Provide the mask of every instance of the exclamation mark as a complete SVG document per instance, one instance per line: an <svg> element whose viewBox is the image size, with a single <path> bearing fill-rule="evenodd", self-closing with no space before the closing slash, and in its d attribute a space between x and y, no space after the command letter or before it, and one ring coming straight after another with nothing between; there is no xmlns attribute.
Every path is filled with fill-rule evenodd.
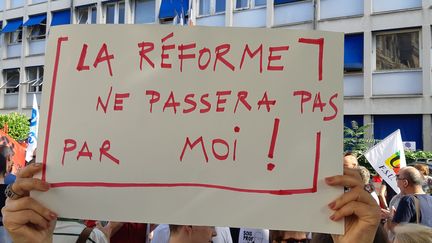
<svg viewBox="0 0 432 243"><path fill-rule="evenodd" d="M274 155L275 144L276 142L278 131L280 119L279 118L275 118L274 122L274 126L273 130L272 137L268 154L268 157L271 159L273 159ZM267 165L267 169L268 171L272 171L275 167L275 164L274 164L270 162Z"/></svg>

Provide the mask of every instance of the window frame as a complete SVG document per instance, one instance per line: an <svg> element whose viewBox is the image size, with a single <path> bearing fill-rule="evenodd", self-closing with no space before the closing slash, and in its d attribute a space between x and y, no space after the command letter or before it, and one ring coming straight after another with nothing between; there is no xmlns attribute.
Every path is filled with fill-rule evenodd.
<svg viewBox="0 0 432 243"><path fill-rule="evenodd" d="M10 45L14 45L21 44L23 40L22 41L23 28L21 25L16 31L7 33L7 44ZM14 38L15 36L16 38L16 39Z"/></svg>
<svg viewBox="0 0 432 243"><path fill-rule="evenodd" d="M104 4L103 8L104 18L104 24L125 24L126 22L126 8L125 1L119 1L117 2L109 2L105 4ZM108 6L113 6L114 4L114 23L107 23L107 18L108 12L107 14ZM119 23L120 17L120 5L123 4L124 10L125 11L124 16L123 23Z"/></svg>
<svg viewBox="0 0 432 243"><path fill-rule="evenodd" d="M97 8L96 4L90 4L92 5L83 6L79 6L75 8L75 13L76 23L78 24L97 24ZM81 17L80 12L84 12L85 11L87 18L85 22L86 23L81 23ZM93 23L92 19L93 9L96 13L96 18L94 23Z"/></svg>
<svg viewBox="0 0 432 243"><path fill-rule="evenodd" d="M361 35L363 40L362 53L363 51L362 60L362 66L361 70L351 69L347 69L345 66L345 59L344 62L344 75L357 74L365 73L364 72L365 67L364 58L364 52L365 48L364 43L364 32L359 32L355 33L346 33L344 36L344 42L347 36L356 36ZM345 50L344 51L345 53Z"/></svg>
<svg viewBox="0 0 432 243"><path fill-rule="evenodd" d="M5 94L15 94L19 93L20 79L20 69L18 68L14 68L12 69L5 69L3 72L4 81L0 88L1 89L5 89ZM9 87L8 84L11 80L12 79L8 79L8 74L16 70L17 71L18 77L18 81L17 85Z"/></svg>
<svg viewBox="0 0 432 243"><path fill-rule="evenodd" d="M207 14L201 14L200 11L200 1L202 0L197 0L197 5L196 16L199 17L211 16L213 15L224 14L226 11L226 5L224 11L221 11L217 12L216 9L216 4L217 0L208 0L210 5L209 13Z"/></svg>
<svg viewBox="0 0 432 243"><path fill-rule="evenodd" d="M24 83L28 84L28 87L27 92L30 93L38 93L42 92L43 78L44 70L44 66L29 66L31 67L26 67L25 72L26 70L26 82ZM36 69L36 78L32 80L28 80L30 79L30 70L33 70L31 69Z"/></svg>
<svg viewBox="0 0 432 243"><path fill-rule="evenodd" d="M47 24L46 19L37 25L31 26L27 28L28 32L28 36L27 38L31 41L41 40L45 40L47 35ZM43 30L38 32L38 35L35 35L36 30ZM39 33L43 32L42 33L42 34Z"/></svg>
<svg viewBox="0 0 432 243"><path fill-rule="evenodd" d="M133 2L133 10L135 11L132 11L133 19L133 23L136 24L137 22L136 23L137 15L137 4L138 6L137 2L140 0L136 0L134 1ZM147 0L150 1L154 2L155 8L153 10L153 17L154 17L152 22L144 23L138 23L141 24L152 24L157 22L156 9L156 0ZM146 0L142 0L144 1Z"/></svg>
<svg viewBox="0 0 432 243"><path fill-rule="evenodd" d="M234 11L240 11L250 9L265 8L267 4L262 5L260 6L256 6L255 0L247 0L247 5L246 7L242 7L238 8L236 7L237 5L237 1L239 0L235 0L234 2L234 6L233 6ZM266 2L269 1L273 1L271 0L266 0Z"/></svg>
<svg viewBox="0 0 432 243"><path fill-rule="evenodd" d="M423 62L422 52L423 48L422 37L422 32L421 28L410 28L408 29L399 29L387 31L378 31L373 34L373 48L372 63L373 73L398 72L405 71L413 71L422 70ZM419 43L418 42L419 54L419 67L414 68L398 69L393 69L377 70L377 37L379 36L395 34L407 33L411 33L409 32L416 32L418 33L418 37Z"/></svg>

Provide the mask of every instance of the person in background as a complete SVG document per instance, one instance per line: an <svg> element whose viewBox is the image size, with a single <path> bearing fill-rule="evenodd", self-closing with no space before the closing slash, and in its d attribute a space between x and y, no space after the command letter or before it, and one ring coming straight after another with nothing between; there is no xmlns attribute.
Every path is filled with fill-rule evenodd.
<svg viewBox="0 0 432 243"><path fill-rule="evenodd" d="M201 226L181 225L169 225L170 233L169 243L207 243L212 243L212 238L216 236L215 227L207 226Z"/></svg>
<svg viewBox="0 0 432 243"><path fill-rule="evenodd" d="M168 224L159 224L153 231L151 243L167 243L169 242L170 234L170 228ZM215 243L232 243L232 240L229 228L227 227L215 227L216 234L217 235L212 238L212 242Z"/></svg>
<svg viewBox="0 0 432 243"><path fill-rule="evenodd" d="M268 229L264 229L244 228L240 228L238 240L238 243L269 243L269 231Z"/></svg>
<svg viewBox="0 0 432 243"><path fill-rule="evenodd" d="M13 161L11 160L12 152L10 148L6 146L1 146L0 148L0 152L1 156L5 157L6 161L7 168L6 173L4 179L4 184L11 184L16 180L16 176L13 174L12 173L13 165Z"/></svg>
<svg viewBox="0 0 432 243"><path fill-rule="evenodd" d="M147 234L147 224L141 223L137 223L109 222L105 227L110 228L110 237L111 235L110 242L113 243L121 243L125 242L132 243L137 243L146 242ZM100 229L100 225L99 226Z"/></svg>
<svg viewBox="0 0 432 243"><path fill-rule="evenodd" d="M397 180L397 184L403 194L406 194L401 199L392 219L387 221L387 228L393 231L395 226L401 223L417 223L432 227L432 196L425 193L422 188L423 178L421 174L416 168L409 166L402 168L396 176Z"/></svg>
<svg viewBox="0 0 432 243"><path fill-rule="evenodd" d="M4 157L2 153L0 153L0 207L4 207L5 205L6 198L5 191L7 186L4 182L5 177L7 173L8 169L7 161L5 155ZM4 227L2 222L0 222L0 242L5 243L11 243L12 241ZM2 214L1 216L0 218L2 218Z"/></svg>
<svg viewBox="0 0 432 243"><path fill-rule="evenodd" d="M379 198L381 208L388 210L390 209L389 206L390 202L394 196L398 195L397 194L385 180L383 180L379 190L378 198Z"/></svg>
<svg viewBox="0 0 432 243"><path fill-rule="evenodd" d="M422 185L424 192L428 194L432 194L432 177L430 176L429 175L429 168L427 164L415 164L414 167L419 170L422 175L423 175L424 179L423 185Z"/></svg>
<svg viewBox="0 0 432 243"><path fill-rule="evenodd" d="M354 153L348 152L344 154L343 161L344 168L351 168L351 169L359 167L358 166L358 162L357 158Z"/></svg>
<svg viewBox="0 0 432 243"><path fill-rule="evenodd" d="M6 206L2 208L3 216L3 222L14 242L42 242L47 243L52 242L52 226L57 218L57 214L29 196L30 191L36 190L43 192L48 191L50 187L49 183L43 181L32 177L42 170L42 164L36 163L22 169L19 173L16 182L11 185L11 193L6 201ZM329 218L333 221L339 221L345 218L345 234L341 235L331 235L335 243L370 243L374 240L380 221L380 211L375 201L365 187L357 170L348 169L344 169L344 174L325 178L325 183L331 186L338 187L348 187L351 189L328 204L328 206L333 212ZM200 239L199 243L206 242L210 242L212 237L216 234L215 230L211 227L201 226L201 228L190 226L179 226L171 232L170 243L183 242L193 243L189 239L196 236ZM287 217L287 215L281 215L281 217Z"/></svg>
<svg viewBox="0 0 432 243"><path fill-rule="evenodd" d="M359 170L360 170L360 174L362 178L364 184L370 186L372 190L371 195L376 201L379 206L379 201L378 196L373 185L370 182L370 173L368 169L366 167L362 166L358 166Z"/></svg>
<svg viewBox="0 0 432 243"><path fill-rule="evenodd" d="M428 243L432 242L432 228L423 225L415 224L404 224L396 226L394 230L396 235L394 240L393 243Z"/></svg>
<svg viewBox="0 0 432 243"><path fill-rule="evenodd" d="M70 243L82 242L103 243L109 243L109 237L110 239L109 231L96 228L87 227L81 220L73 219L62 218L58 218L57 222L55 222L53 234L53 242Z"/></svg>
<svg viewBox="0 0 432 243"><path fill-rule="evenodd" d="M310 239L307 238L307 234L306 232L292 231L284 231L274 230L270 230L270 243L283 243L287 242L306 243L310 243Z"/></svg>

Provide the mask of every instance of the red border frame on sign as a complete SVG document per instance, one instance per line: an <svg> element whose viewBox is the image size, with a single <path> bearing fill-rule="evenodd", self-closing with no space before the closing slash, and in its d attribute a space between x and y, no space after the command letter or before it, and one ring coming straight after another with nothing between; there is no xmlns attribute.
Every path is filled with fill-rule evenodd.
<svg viewBox="0 0 432 243"><path fill-rule="evenodd" d="M310 188L296 189L269 190L261 189L249 189L225 186L221 185L197 183L122 183L100 182L60 182L50 183L51 188L68 187L100 187L121 188L144 187L197 187L210 188L240 192L265 194L282 195L287 195L311 193L317 192L317 185L320 157L321 132L316 132L316 145L314 169L312 185ZM46 182L46 167L48 150L50 137L50 133L54 103L60 57L62 42L68 41L68 37L59 37L57 40L57 44L54 67L53 73L53 77L49 101L48 115L44 147L43 160L42 180Z"/></svg>

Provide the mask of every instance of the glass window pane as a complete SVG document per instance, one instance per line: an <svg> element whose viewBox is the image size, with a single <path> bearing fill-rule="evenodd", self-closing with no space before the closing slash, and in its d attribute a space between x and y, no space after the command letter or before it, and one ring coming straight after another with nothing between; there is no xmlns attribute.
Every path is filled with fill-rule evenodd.
<svg viewBox="0 0 432 243"><path fill-rule="evenodd" d="M27 77L28 87L28 92L40 92L42 91L43 75L43 70L44 72L43 66L38 66L34 67L29 67L25 70L27 70L28 79Z"/></svg>
<svg viewBox="0 0 432 243"><path fill-rule="evenodd" d="M27 67L27 72L28 76L27 81L29 82L28 87L29 87L28 91L31 92L36 92L36 88L37 87L33 86L33 82L36 82L37 80L37 68L35 67L29 67L28 69Z"/></svg>
<svg viewBox="0 0 432 243"><path fill-rule="evenodd" d="M24 0L11 0L10 4L10 8L15 8L22 7L24 4Z"/></svg>
<svg viewBox="0 0 432 243"><path fill-rule="evenodd" d="M5 82L7 82L6 89L6 93L17 93L19 90L19 88L17 87L19 83L19 78L20 78L18 69L15 69L11 70L7 70L6 73L5 78Z"/></svg>
<svg viewBox="0 0 432 243"><path fill-rule="evenodd" d="M40 92L42 92L43 82L44 72L44 68L45 67L41 66L39 68L38 66L39 72L38 71L39 78L38 76L39 80L38 87L37 91Z"/></svg>
<svg viewBox="0 0 432 243"><path fill-rule="evenodd" d="M3 10L4 10L5 1L4 0L0 0L0 11Z"/></svg>
<svg viewBox="0 0 432 243"><path fill-rule="evenodd" d="M236 8L244 8L248 7L248 1L250 0L236 0Z"/></svg>
<svg viewBox="0 0 432 243"><path fill-rule="evenodd" d="M225 12L225 8L226 2L225 0L216 0L216 5L215 12L217 13L221 12Z"/></svg>
<svg viewBox="0 0 432 243"><path fill-rule="evenodd" d="M111 5L107 5L106 10L106 23L109 24L114 24L115 18L115 5L109 4Z"/></svg>
<svg viewBox="0 0 432 243"><path fill-rule="evenodd" d="M124 3L120 3L119 6L119 19L118 23L120 24L124 24L125 22L125 5Z"/></svg>
<svg viewBox="0 0 432 243"><path fill-rule="evenodd" d="M37 71L36 67L29 67L28 70L28 80L26 81L35 81L37 78Z"/></svg>
<svg viewBox="0 0 432 243"><path fill-rule="evenodd" d="M135 23L153 23L155 20L155 0L138 0L136 1L135 10Z"/></svg>
<svg viewBox="0 0 432 243"><path fill-rule="evenodd" d="M394 33L390 34L376 35L376 69L379 70L406 69L420 68L419 49L419 31L414 32Z"/></svg>
<svg viewBox="0 0 432 243"><path fill-rule="evenodd" d="M199 15L209 15L210 13L210 0L200 0L199 3Z"/></svg>
<svg viewBox="0 0 432 243"><path fill-rule="evenodd" d="M96 24L97 20L96 22L97 15L97 12L96 7L92 7L91 10L91 24Z"/></svg>
<svg viewBox="0 0 432 243"><path fill-rule="evenodd" d="M78 24L85 24L87 23L88 15L88 8L86 7L84 8L82 8L78 9L78 18L77 20Z"/></svg>
<svg viewBox="0 0 432 243"><path fill-rule="evenodd" d="M17 31L9 33L9 44L14 44L21 43L22 41L22 28L20 27Z"/></svg>
<svg viewBox="0 0 432 243"><path fill-rule="evenodd" d="M266 4L266 0L255 0L255 6L265 6Z"/></svg>
<svg viewBox="0 0 432 243"><path fill-rule="evenodd" d="M44 21L40 24L42 25L38 25L32 26L30 35L30 39L33 40L45 39L46 29L46 21Z"/></svg>

